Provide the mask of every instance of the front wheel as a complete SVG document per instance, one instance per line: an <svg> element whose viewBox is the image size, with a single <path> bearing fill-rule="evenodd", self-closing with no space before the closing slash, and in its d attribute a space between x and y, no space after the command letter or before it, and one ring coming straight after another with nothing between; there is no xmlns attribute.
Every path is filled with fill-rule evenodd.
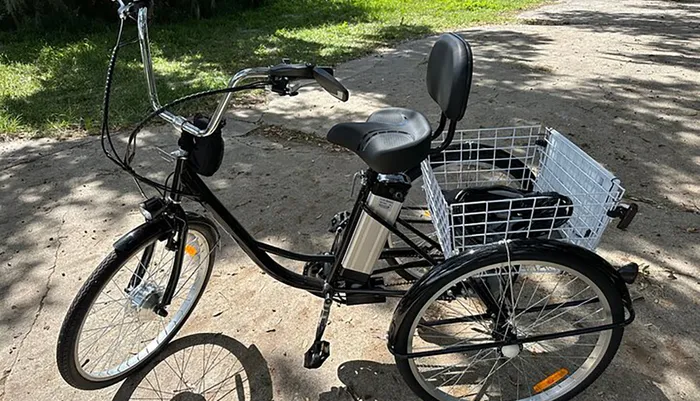
<svg viewBox="0 0 700 401"><path fill-rule="evenodd" d="M392 336L398 368L407 383L424 400L530 400L531 401L566 401L587 387L606 369L619 347L624 328L609 329L588 334L574 334L542 341L526 341L530 337L562 333L584 328L590 328L624 321L622 296L606 269L612 268L596 255L573 246L540 240L540 245L529 241L529 245L498 245L470 257L466 255L448 260L443 268L416 284L397 309ZM398 355L418 355L409 359ZM416 294L410 302L410 292Z"/></svg>
<svg viewBox="0 0 700 401"><path fill-rule="evenodd" d="M164 224L162 230L133 230L133 239L127 249L113 250L87 279L72 303L61 327L57 347L57 363L59 371L66 382L76 388L88 390L106 387L120 381L154 357L174 336L182 326L196 305L209 279L215 259L215 250L218 239L216 231L206 220L195 218L188 221L184 258L172 301L167 310L167 316L162 316L155 311L170 277L174 261L175 249L169 239L174 235L168 225Z"/></svg>

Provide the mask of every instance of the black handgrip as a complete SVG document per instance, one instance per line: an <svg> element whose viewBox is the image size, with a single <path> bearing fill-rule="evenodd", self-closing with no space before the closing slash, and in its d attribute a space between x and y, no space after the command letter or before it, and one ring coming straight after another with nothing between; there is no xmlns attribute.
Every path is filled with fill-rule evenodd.
<svg viewBox="0 0 700 401"><path fill-rule="evenodd" d="M617 205L614 209L608 211L606 216L613 218L619 218L622 220L618 223L617 228L622 229L626 229L632 221L636 215L639 209L637 203L631 203L629 204L621 204Z"/></svg>
<svg viewBox="0 0 700 401"><path fill-rule="evenodd" d="M314 79L313 70L315 66L308 64L289 64L283 63L277 65L270 68L269 74L271 77L275 77L295 79Z"/></svg>
<svg viewBox="0 0 700 401"><path fill-rule="evenodd" d="M345 102L349 99L349 93L347 89L330 73L326 69L319 67L313 67L313 77L319 84L322 87L329 93L333 96L342 101Z"/></svg>

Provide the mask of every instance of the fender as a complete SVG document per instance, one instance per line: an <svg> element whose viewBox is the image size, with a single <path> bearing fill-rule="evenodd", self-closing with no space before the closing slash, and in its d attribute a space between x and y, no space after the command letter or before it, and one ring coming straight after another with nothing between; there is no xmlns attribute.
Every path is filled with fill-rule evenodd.
<svg viewBox="0 0 700 401"><path fill-rule="evenodd" d="M426 290L457 270L467 271L492 264L506 262L508 258L505 242L499 242L470 251L449 259L432 269L415 283L401 300L395 310L388 334L388 346L392 354L397 340L398 330L406 316L409 309L418 302L426 302L430 294ZM623 306L628 310L630 317L625 321L628 325L634 318L634 313L628 289L619 272L603 258L586 248L555 240L535 239L507 241L508 251L513 258L526 254L555 252L568 254L572 257L584 261L593 268L597 269L607 277L619 291L623 301Z"/></svg>
<svg viewBox="0 0 700 401"><path fill-rule="evenodd" d="M132 249L140 243L144 241L171 231L175 224L167 217L161 215L152 220L145 222L124 235L113 244L114 249L119 252L126 252ZM196 213L190 212L186 212L186 217L188 222L197 222L209 226L216 234L216 240L217 244L220 236L217 226L209 219Z"/></svg>

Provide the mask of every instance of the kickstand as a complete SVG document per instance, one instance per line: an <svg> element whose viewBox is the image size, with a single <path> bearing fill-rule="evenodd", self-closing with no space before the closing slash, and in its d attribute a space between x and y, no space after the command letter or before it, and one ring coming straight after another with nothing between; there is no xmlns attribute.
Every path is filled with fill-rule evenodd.
<svg viewBox="0 0 700 401"><path fill-rule="evenodd" d="M304 355L304 367L308 369L315 369L321 367L330 354L330 343L321 339L326 328L332 303L332 290L327 286L324 290L324 302L317 328L314 342Z"/></svg>

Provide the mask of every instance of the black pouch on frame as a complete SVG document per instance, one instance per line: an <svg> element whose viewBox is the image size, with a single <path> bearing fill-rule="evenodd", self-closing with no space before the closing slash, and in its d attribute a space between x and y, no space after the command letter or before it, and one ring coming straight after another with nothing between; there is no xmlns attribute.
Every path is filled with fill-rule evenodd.
<svg viewBox="0 0 700 401"><path fill-rule="evenodd" d="M188 152L188 161L192 169L198 174L204 176L212 176L220 167L223 161L224 149L224 142L222 136L222 128L225 124L225 120L222 120L212 135L205 137L196 137L186 132L182 132L179 142L180 147ZM209 118L200 114L196 114L193 119L192 124L201 129L206 129L209 123Z"/></svg>

